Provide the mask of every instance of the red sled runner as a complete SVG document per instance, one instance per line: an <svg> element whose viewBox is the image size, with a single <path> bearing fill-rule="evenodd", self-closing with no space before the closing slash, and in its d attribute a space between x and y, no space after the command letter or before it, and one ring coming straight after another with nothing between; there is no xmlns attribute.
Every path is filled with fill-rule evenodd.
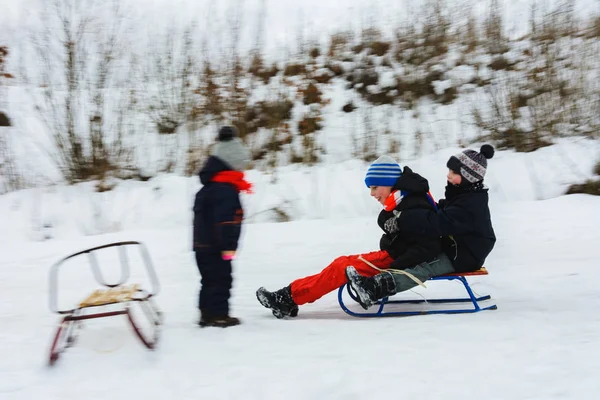
<svg viewBox="0 0 600 400"><path fill-rule="evenodd" d="M68 256L59 261L52 266L50 272L50 308L54 312L64 316L59 324L50 349L49 364L54 365L62 352L75 343L76 339L76 330L83 320L95 319L120 315L125 315L130 323L136 335L148 349L154 349L159 338L159 328L162 323L162 314L151 299L159 293L159 282L146 247L141 243L134 241L126 241L108 244L84 250ZM103 288L95 290L81 302L75 309L58 309L58 273L60 268L66 261L86 254L95 279ZM96 251L113 247L117 248L119 253L121 278L115 283L107 283L97 262ZM151 286L151 291L144 290L137 284L127 284L130 276L130 269L126 249L129 245L137 247L144 262ZM136 303L148 318L152 331L149 335L144 333L134 318L132 308Z"/></svg>

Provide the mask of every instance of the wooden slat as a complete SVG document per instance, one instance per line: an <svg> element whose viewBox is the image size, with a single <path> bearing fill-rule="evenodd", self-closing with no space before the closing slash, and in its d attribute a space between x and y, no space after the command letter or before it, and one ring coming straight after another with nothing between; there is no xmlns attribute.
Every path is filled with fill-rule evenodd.
<svg viewBox="0 0 600 400"><path fill-rule="evenodd" d="M85 299L79 305L80 308L105 305L110 304L120 303L132 300L133 296L140 289L136 283L131 285L107 289L98 289L93 292Z"/></svg>
<svg viewBox="0 0 600 400"><path fill-rule="evenodd" d="M483 267L478 270L470 272L454 273L452 273L444 275L442 276L471 276L484 275L488 275L488 272L486 268L484 267Z"/></svg>

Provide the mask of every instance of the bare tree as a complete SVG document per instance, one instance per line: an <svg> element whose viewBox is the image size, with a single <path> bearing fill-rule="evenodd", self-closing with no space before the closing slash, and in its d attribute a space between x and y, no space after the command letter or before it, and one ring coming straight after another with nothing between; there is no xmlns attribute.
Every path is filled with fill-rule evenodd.
<svg viewBox="0 0 600 400"><path fill-rule="evenodd" d="M111 171L117 170L127 154L123 137L123 114L131 107L124 107L121 98L128 98L129 77L122 66L130 64L124 60L126 52L124 48L124 15L117 1L108 3L92 0L52 0L45 3L40 15L41 29L32 32L30 42L34 51L23 74L30 88L35 108L57 150L50 154L68 182L104 177Z"/></svg>
<svg viewBox="0 0 600 400"><path fill-rule="evenodd" d="M5 66L9 51L7 46L0 46L0 194L6 191L18 189L23 187L23 181L18 172L13 153L11 143L11 132L9 128L12 124L7 112L2 111L5 109L7 101L6 88L6 80L14 78L7 70Z"/></svg>
<svg viewBox="0 0 600 400"><path fill-rule="evenodd" d="M153 47L149 49L146 57L149 61L143 68L143 82L144 86L143 107L148 114L157 131L163 152L160 169L170 172L174 170L177 165L180 149L183 144L182 134L196 131L202 124L202 113L200 112L197 93L199 86L201 67L197 57L198 51L194 38L198 35L195 24L191 23L182 29L172 26L165 32L161 32L152 37L150 42ZM191 136L187 139L192 140Z"/></svg>
<svg viewBox="0 0 600 400"><path fill-rule="evenodd" d="M7 113L3 111L6 103L6 98L5 81L14 77L6 71L5 67L6 63L7 57L8 59L9 51L7 46L0 46L0 127L8 127L12 125Z"/></svg>

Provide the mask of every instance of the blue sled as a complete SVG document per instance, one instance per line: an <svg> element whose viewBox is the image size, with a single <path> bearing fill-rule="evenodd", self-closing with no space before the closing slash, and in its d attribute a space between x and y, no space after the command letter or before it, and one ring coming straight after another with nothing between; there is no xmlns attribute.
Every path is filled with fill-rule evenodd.
<svg viewBox="0 0 600 400"><path fill-rule="evenodd" d="M496 304L485 307L480 307L479 302L491 299L491 296L487 295L478 297L475 296L464 275L443 275L429 279L432 280L458 280L462 282L469 296L464 298L436 299L427 300L423 299L407 300L390 300L386 297L375 303L379 306L377 312L355 312L346 307L343 301L343 294L345 286L350 296L354 301L358 302L356 294L351 290L350 286L345 284L340 287L338 293L338 301L342 309L348 314L355 317L377 317L400 316L425 315L430 314L452 314L473 313L486 310L497 310ZM453 303L469 303L473 304L473 308L465 309L451 309L433 310L411 311L397 311L383 312L385 304L409 304L432 303L438 304ZM487 271L484 273L472 273L467 275L486 275Z"/></svg>

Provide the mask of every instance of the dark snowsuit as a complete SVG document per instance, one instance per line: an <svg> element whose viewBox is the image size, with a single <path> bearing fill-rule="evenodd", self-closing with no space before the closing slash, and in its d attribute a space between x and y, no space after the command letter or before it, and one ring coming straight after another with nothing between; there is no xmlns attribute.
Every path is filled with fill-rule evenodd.
<svg viewBox="0 0 600 400"><path fill-rule="evenodd" d="M193 242L197 265L202 278L198 305L203 314L209 316L227 316L229 312L228 301L232 284L232 268L231 261L222 259L222 251L237 250L243 216L243 210L241 205L238 191L235 186L229 183L214 182L210 181L218 172L231 170L231 168L217 157L211 156L199 173L200 179L203 186L196 195L194 207Z"/></svg>
<svg viewBox="0 0 600 400"><path fill-rule="evenodd" d="M378 225L385 232L380 241L380 249L387 251L394 260L390 267L394 269L406 269L431 260L441 252L441 243L439 239L429 236L409 234L400 230L389 232L384 224L399 211L401 214L410 213L417 210L428 211L434 211L433 207L428 200L426 194L429 190L428 181L413 172L409 167L404 167L403 174L398 179L392 190L400 190L407 193L402 200L393 211L382 210L378 217Z"/></svg>

